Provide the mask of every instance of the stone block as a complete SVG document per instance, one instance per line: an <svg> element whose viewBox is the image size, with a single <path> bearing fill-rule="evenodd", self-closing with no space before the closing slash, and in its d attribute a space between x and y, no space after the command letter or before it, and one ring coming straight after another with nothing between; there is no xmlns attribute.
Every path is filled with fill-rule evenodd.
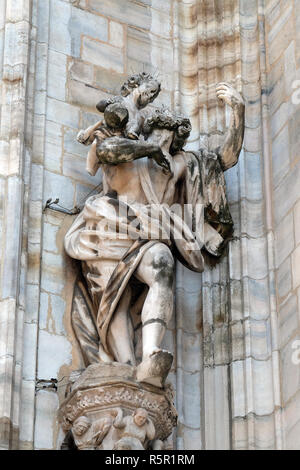
<svg viewBox="0 0 300 470"><path fill-rule="evenodd" d="M229 345L230 343L229 336L229 332L228 325L225 324L214 329L214 364L218 366L223 365L228 363L230 359Z"/></svg>
<svg viewBox="0 0 300 470"><path fill-rule="evenodd" d="M241 225L241 234L245 234L252 238L261 237L265 235L265 223L264 206L264 202L260 201L249 201L245 199L241 201L240 208L241 213L240 220L234 221L235 232L235 236L239 235L237 230L239 227L239 221ZM236 217L240 216L238 214Z"/></svg>
<svg viewBox="0 0 300 470"><path fill-rule="evenodd" d="M106 70L105 68L99 67L95 67L95 85L108 93L115 95L116 94L120 94L121 87L127 78L127 75L121 74L111 71Z"/></svg>
<svg viewBox="0 0 300 470"><path fill-rule="evenodd" d="M166 12L163 8L161 9L152 9L151 12L151 26L150 30L153 34L164 37L165 38L170 38L170 37L172 33L171 16L169 12Z"/></svg>
<svg viewBox="0 0 300 470"><path fill-rule="evenodd" d="M286 215L292 208L299 198L299 192L300 170L300 163L298 162L288 174L274 191L274 209L275 223L278 224L281 222Z"/></svg>
<svg viewBox="0 0 300 470"><path fill-rule="evenodd" d="M36 164L32 164L31 173L31 179L32 183L30 189L30 199L35 202L42 201L43 197L43 166L41 165Z"/></svg>
<svg viewBox="0 0 300 470"><path fill-rule="evenodd" d="M291 41L295 32L293 26L293 6L289 5L283 12L277 21L272 27L269 33L267 38L269 47L268 53L269 59L269 63L273 64L287 48Z"/></svg>
<svg viewBox="0 0 300 470"><path fill-rule="evenodd" d="M34 433L34 449L38 450L41 449L49 450L53 450L54 445L53 438L55 429L56 421L55 417L58 409L58 397L56 393L52 391L42 390L37 392L36 401L36 417Z"/></svg>
<svg viewBox="0 0 300 470"><path fill-rule="evenodd" d="M290 159L291 161L296 158L298 157L299 151L300 138L299 134L300 116L300 109L295 105L291 105L290 110L289 128L290 148Z"/></svg>
<svg viewBox="0 0 300 470"><path fill-rule="evenodd" d="M259 238L242 238L242 242L243 248L242 252L243 260L243 274L253 279L262 279L266 277L268 272L267 255L267 248L266 239L263 237Z"/></svg>
<svg viewBox="0 0 300 470"><path fill-rule="evenodd" d="M65 55L50 49L48 57L48 71L47 92L49 97L54 98L58 100L65 101L66 91L67 69L67 60Z"/></svg>
<svg viewBox="0 0 300 470"><path fill-rule="evenodd" d="M231 327L230 328L231 342L230 346L232 361L243 360L245 357L244 339L245 341L244 327L243 322L237 322L229 326Z"/></svg>
<svg viewBox="0 0 300 470"><path fill-rule="evenodd" d="M46 169L57 173L61 172L62 160L62 147L63 143L62 134L62 125L56 122L48 120L45 126L45 153L44 164Z"/></svg>
<svg viewBox="0 0 300 470"><path fill-rule="evenodd" d="M44 223L43 232L43 245L47 251L54 253L58 253L57 239L59 228L55 225L46 222Z"/></svg>
<svg viewBox="0 0 300 470"><path fill-rule="evenodd" d="M245 418L237 417L232 420L232 446L233 450L243 450L248 448L248 430L247 421Z"/></svg>
<svg viewBox="0 0 300 470"><path fill-rule="evenodd" d="M299 364L293 360L293 356L296 351L293 347L295 341L300 341L299 335L293 337L288 344L281 350L280 355L281 378L282 388L282 392L283 406L299 391L300 387L300 371Z"/></svg>
<svg viewBox="0 0 300 470"><path fill-rule="evenodd" d="M68 73L69 77L73 80L79 81L86 84L92 84L94 81L94 67L79 60L73 59L68 65Z"/></svg>
<svg viewBox="0 0 300 470"><path fill-rule="evenodd" d="M203 426L205 425L204 431L205 435L205 448L208 450L216 450L229 449L230 443L229 401L228 366L219 366L217 367L204 369L204 382L205 386L204 390L205 416Z"/></svg>
<svg viewBox="0 0 300 470"><path fill-rule="evenodd" d="M28 245L28 257L27 261L28 265L27 272L27 282L33 284L38 284L40 281L40 244L32 243L29 240Z"/></svg>
<svg viewBox="0 0 300 470"><path fill-rule="evenodd" d="M280 223L275 230L275 246L276 268L290 255L293 250L295 245L294 238L293 215L292 213L289 213Z"/></svg>
<svg viewBox="0 0 300 470"><path fill-rule="evenodd" d="M2 282L2 297L4 298L8 297L17 298L18 283L16 283L16 279L19 279L20 271L20 251L21 221L21 209L22 205L21 200L23 196L22 185L22 181L17 177L11 177L7 179L6 208L6 216L3 221L6 227L6 235L4 243L4 254L2 258L2 272L4 276L4 282Z"/></svg>
<svg viewBox="0 0 300 470"><path fill-rule="evenodd" d="M143 30L141 31L134 28L128 27L127 34L127 68L132 72L139 72L141 69L149 72L152 68L151 55L151 43L150 36L148 32Z"/></svg>
<svg viewBox="0 0 300 470"><path fill-rule="evenodd" d="M176 300L175 304L176 308L177 328L181 328L189 333L198 333L202 328L202 323L201 290L197 293L186 292L183 290L178 288L176 291Z"/></svg>
<svg viewBox="0 0 300 470"><path fill-rule="evenodd" d="M36 376L36 357L38 328L36 323L27 323L27 321L24 325L24 332L23 355L23 379L28 380L35 380Z"/></svg>
<svg viewBox="0 0 300 470"><path fill-rule="evenodd" d="M299 316L298 311L297 296L291 295L281 307L280 307L279 311L280 345L281 350L296 332L298 328L298 318Z"/></svg>
<svg viewBox="0 0 300 470"><path fill-rule="evenodd" d="M39 306L39 286L34 284L27 284L26 296L27 302L25 314L25 322L30 323L37 322L38 318Z"/></svg>
<svg viewBox="0 0 300 470"><path fill-rule="evenodd" d="M266 17L267 23L269 27L272 26L277 19L280 14L281 10L280 0L272 0L268 2L266 6Z"/></svg>
<svg viewBox="0 0 300 470"><path fill-rule="evenodd" d="M295 241L296 247L300 242L300 199L296 204L294 210L294 221L295 237Z"/></svg>
<svg viewBox="0 0 300 470"><path fill-rule="evenodd" d="M201 402L200 398L201 390L201 372L191 373L183 371L182 374L182 380L183 406L182 410L183 416L183 421L185 425L191 428L196 429L200 427L201 419Z"/></svg>
<svg viewBox="0 0 300 470"><path fill-rule="evenodd" d="M15 327L14 329L16 303L14 299L5 299L0 302L1 309L0 330L0 357L3 358L9 355L12 357L14 356L15 340Z"/></svg>
<svg viewBox="0 0 300 470"><path fill-rule="evenodd" d="M285 102L280 105L280 106L271 118L270 122L271 128L271 132L272 138L274 138L289 120L289 104Z"/></svg>
<svg viewBox="0 0 300 470"><path fill-rule="evenodd" d="M30 20L30 2L27 1L29 0L19 0L11 1L9 0L5 3L7 4L6 9L6 20L7 22L11 22L13 23L21 21L25 21L29 22Z"/></svg>
<svg viewBox="0 0 300 470"><path fill-rule="evenodd" d="M232 414L233 418L245 416L246 410L246 402L244 380L244 373L245 365L244 361L234 361L230 366L231 373L232 401Z"/></svg>
<svg viewBox="0 0 300 470"><path fill-rule="evenodd" d="M292 254L292 273L293 289L294 289L300 286L300 246L298 246Z"/></svg>
<svg viewBox="0 0 300 470"><path fill-rule="evenodd" d="M63 160L63 173L66 177L70 177L75 180L80 181L78 182L89 184L95 186L98 184L98 179L97 175L95 176L90 176L86 169L86 158L80 158L76 156L69 154L65 154Z"/></svg>
<svg viewBox="0 0 300 470"><path fill-rule="evenodd" d="M262 182L262 162L261 155L258 153L245 152L240 155L240 197L243 198L244 197L251 201L255 201L263 199Z"/></svg>
<svg viewBox="0 0 300 470"><path fill-rule="evenodd" d="M279 267L277 273L277 286L279 299L281 300L288 295L292 287L292 281L291 260L289 256Z"/></svg>
<svg viewBox="0 0 300 470"><path fill-rule="evenodd" d="M122 24L112 21L110 21L109 26L109 42L114 46L121 48L124 46L124 37L125 33L124 31L124 27Z"/></svg>
<svg viewBox="0 0 300 470"><path fill-rule="evenodd" d="M49 97L47 101L47 119L54 122L70 127L74 128L78 128L79 118L79 109L67 103L56 100Z"/></svg>
<svg viewBox="0 0 300 470"><path fill-rule="evenodd" d="M230 279L233 280L240 280L241 278L241 268L242 270L240 254L241 250L241 241L239 240L234 240L229 246L229 271Z"/></svg>
<svg viewBox="0 0 300 470"><path fill-rule="evenodd" d="M296 67L297 69L296 62L295 41L292 41L288 47L285 51L284 55L285 75L285 85L286 95L289 96L292 92L293 88L292 87L294 79L295 81L296 75Z"/></svg>
<svg viewBox="0 0 300 470"><path fill-rule="evenodd" d="M266 361L270 358L272 354L271 335L271 327L269 319L266 321L260 321L246 320L244 325L245 337L245 351L246 357L251 357L258 361Z"/></svg>
<svg viewBox="0 0 300 470"><path fill-rule="evenodd" d="M293 451L298 451L300 447L300 419L296 424L286 435L286 450Z"/></svg>
<svg viewBox="0 0 300 470"><path fill-rule="evenodd" d="M286 125L274 140L272 147L272 160L273 178L274 186L276 187L288 173L290 165L290 158L289 133L289 129Z"/></svg>
<svg viewBox="0 0 300 470"><path fill-rule="evenodd" d="M71 36L69 28L69 24L71 17L71 6L70 4L60 0L50 0L50 33L49 42L50 48L58 52L68 55L72 55L71 42Z"/></svg>
<svg viewBox="0 0 300 470"><path fill-rule="evenodd" d="M111 45L98 42L85 37L84 36L83 41L82 56L83 60L93 64L119 73L123 73L124 69L124 63L123 50L115 47Z"/></svg>
<svg viewBox="0 0 300 470"><path fill-rule="evenodd" d="M44 199L45 201L50 198L54 199L59 198L60 202L64 207L68 208L72 208L74 203L74 188L73 184L70 179L60 175L47 171L45 171L44 178Z"/></svg>
<svg viewBox="0 0 300 470"><path fill-rule="evenodd" d="M202 433L200 429L192 429L183 425L179 424L179 428L178 435L180 432L180 436L177 437L177 444L176 449L179 450L201 450L203 445L202 440Z"/></svg>
<svg viewBox="0 0 300 470"><path fill-rule="evenodd" d="M86 146L82 144L77 141L77 136L78 132L74 129L64 128L63 142L64 146L64 153L69 153L67 154L75 155L79 157L86 158L88 153L89 147Z"/></svg>
<svg viewBox="0 0 300 470"><path fill-rule="evenodd" d="M202 366L202 356L201 352L202 348L201 334L193 334L186 332L181 329L178 329L177 334L177 349L178 353L177 360L177 367L181 367L183 369L187 372L193 373L201 370Z"/></svg>
<svg viewBox="0 0 300 470"><path fill-rule="evenodd" d="M38 43L36 47L36 58L38 65L36 69L35 76L35 89L41 91L46 91L47 80L48 66L47 68L48 62L48 45L44 43ZM55 83L57 80L57 75L55 78ZM56 51L52 51L53 53Z"/></svg>
<svg viewBox="0 0 300 470"><path fill-rule="evenodd" d="M229 204L232 204L238 201L239 201L239 190L238 167L237 165L225 172L224 176L225 176L226 185L227 191L227 196Z"/></svg>
<svg viewBox="0 0 300 470"><path fill-rule="evenodd" d="M32 450L33 448L34 424L35 406L35 381L22 380L21 398L20 421L20 441L19 450Z"/></svg>
<svg viewBox="0 0 300 470"><path fill-rule="evenodd" d="M100 90L93 86L74 80L70 80L68 86L68 97L70 102L74 105L87 108L91 108L92 110L96 109L96 104L102 99L107 99L108 95L104 92Z"/></svg>
<svg viewBox="0 0 300 470"><path fill-rule="evenodd" d="M68 27L70 33L71 39L71 53L72 57L80 57L82 36L88 36L95 39L106 42L108 41L108 21L106 18L102 17L92 14L85 10L77 8L73 6L71 8L71 15Z"/></svg>
<svg viewBox="0 0 300 470"><path fill-rule="evenodd" d="M285 431L286 435L290 435L289 439L291 439L291 431L298 425L300 413L300 391L298 391L290 400L283 410L283 415L285 422Z"/></svg>
<svg viewBox="0 0 300 470"><path fill-rule="evenodd" d="M64 326L64 319L66 304L63 298L59 296L42 292L40 302L40 320L39 327L43 330L47 330L48 333L58 335L64 335L66 334Z"/></svg>
<svg viewBox="0 0 300 470"><path fill-rule="evenodd" d="M55 335L40 329L39 336L38 370L37 374L39 379L45 380L49 380L52 378L57 378L61 367L70 364L72 359L71 352L71 345L67 338L61 335ZM50 350L56 353L51 355L51 362L49 359Z"/></svg>
<svg viewBox="0 0 300 470"><path fill-rule="evenodd" d="M66 278L66 271L67 269L64 263L62 256L45 251L44 250L42 260L42 278L41 283L42 289L52 293L60 295L63 291Z"/></svg>
<svg viewBox="0 0 300 470"><path fill-rule="evenodd" d="M99 186L98 188L93 185L86 185L79 183L76 184L75 201L75 205L80 208L82 208L86 199L92 195L97 194L98 191L99 193ZM97 175L97 180L95 184L97 184L97 185L101 183L101 178L98 172Z"/></svg>
<svg viewBox="0 0 300 470"><path fill-rule="evenodd" d="M286 86L284 68L285 64L284 61L284 57L281 57L276 63L270 70L268 76L269 81L268 82L268 86L267 90L268 96L268 100L270 107L269 111L271 116L285 100L286 96Z"/></svg>
<svg viewBox="0 0 300 470"><path fill-rule="evenodd" d="M37 21L39 26L37 29L37 40L38 42L47 44L48 42L49 24L50 6L50 2L49 0L45 0L42 2L38 2L37 9Z"/></svg>
<svg viewBox="0 0 300 470"><path fill-rule="evenodd" d="M90 126L101 120L102 114L98 114L100 113L97 111L94 113L89 111L83 111L81 114L80 127L81 129L85 129Z"/></svg>
<svg viewBox="0 0 300 470"><path fill-rule="evenodd" d="M117 0L101 0L101 3L97 0L89 0L89 6L91 10L97 12L104 16L110 17L126 24L129 24L136 27L145 29L149 29L151 25L151 12L147 5L142 5L131 0L126 0L121 3Z"/></svg>

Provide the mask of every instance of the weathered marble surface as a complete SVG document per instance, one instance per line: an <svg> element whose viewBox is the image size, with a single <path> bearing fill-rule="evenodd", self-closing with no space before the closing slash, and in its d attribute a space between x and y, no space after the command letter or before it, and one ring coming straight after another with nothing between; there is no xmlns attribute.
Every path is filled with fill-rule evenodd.
<svg viewBox="0 0 300 470"><path fill-rule="evenodd" d="M24 231L22 280L27 279L24 333L19 330L24 342L23 352L18 358L15 371L22 383L20 413L18 392L13 403L15 427L20 419L20 438L12 442L7 433L2 445L25 448L55 448L58 434L55 416L65 381L70 372L69 305L64 294L72 284L72 268L62 256L63 223L66 231L70 222L59 213L42 213L43 204L50 196L59 197L69 207L89 193L95 183L74 171L70 161L77 167L85 164L85 154L72 143L79 128L86 128L98 118L92 109L95 101L117 91L126 72L157 69L164 78L161 100L191 116L194 131L190 148L196 148L199 142L220 139L225 126L226 113L222 107L216 108L207 85L226 79L241 88L247 101L245 147L239 165L227 173L229 195L238 239L230 244L229 261L200 277L177 265L176 318L170 323L165 340L175 357L170 377L175 386L179 423L177 438L177 448L299 448L299 387L296 380L292 385L288 377L297 377L298 368L291 363L291 344L299 332L299 266L297 262L299 239L299 175L298 148L299 106L292 103L292 81L299 78L299 0L268 0L257 7L257 2L212 0L168 1L135 1L122 0L125 10L121 11L119 1L78 0L74 1L52 0L8 1L0 0L0 45L9 44L8 23L31 19L31 37L22 34L25 43L30 42L29 86L27 99L26 164L20 167L26 178L24 208L29 194L28 220L24 219ZM19 168L22 140L6 140L12 109L1 110L2 125L0 159L0 200L13 202L16 194L21 194L17 183L19 176L7 175ZM233 416L228 399L240 393L243 403L260 403L259 389L255 385L251 359L270 358L271 347L273 383L268 386L269 403L276 397L273 414L257 416L240 407L241 416ZM119 50L114 64L124 64L124 74L84 61L80 54L85 35L92 41L123 49L124 58L121 62ZM37 352L45 336L59 353L60 360L54 368L60 383L57 391L52 388L38 389L35 401L35 379L51 379L53 368L48 371L43 365L50 363L47 351ZM12 346L15 337L14 316L16 301L14 296L1 299L2 345L6 352L8 336ZM13 356L0 354L6 410L11 410ZM1 253L6 251L6 226L11 225L5 201L0 210ZM0 81L2 104L8 88L18 91L18 82ZM14 230L15 238L10 236L12 253L19 253L19 238ZM259 266L259 276L249 277L247 263ZM233 373L233 360L245 363L241 374ZM285 244L285 220L293 228ZM260 239L269 240L262 244L259 257L254 247ZM9 413L4 412L5 430L11 428ZM18 97L18 112L24 108L23 91ZM0 47L0 80L3 73L3 47ZM12 286L3 274L4 290ZM137 11L128 18L123 11L133 11L133 4ZM113 23L117 23L118 35L112 36ZM203 306L205 314L203 321L199 320ZM7 46L5 50L13 54L15 49ZM16 203L19 208L22 198L17 196ZM49 79L59 73L60 80ZM265 367L268 372L270 363L266 359ZM78 358L75 369L82 367ZM5 323L7 311L11 322ZM20 220L14 212L13 222ZM17 316L23 326L22 313ZM41 364L37 378L37 361ZM68 26L72 15L72 31ZM125 32L122 43L120 29ZM260 57L260 49L267 52ZM251 238L259 238L251 245ZM284 390L285 402L280 398ZM198 295L203 285L203 296Z"/></svg>

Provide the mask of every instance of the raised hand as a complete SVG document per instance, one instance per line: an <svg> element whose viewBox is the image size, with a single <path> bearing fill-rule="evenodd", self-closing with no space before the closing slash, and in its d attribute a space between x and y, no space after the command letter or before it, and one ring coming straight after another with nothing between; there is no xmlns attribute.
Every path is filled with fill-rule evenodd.
<svg viewBox="0 0 300 470"><path fill-rule="evenodd" d="M237 106L244 106L244 101L240 93L236 90L229 84L225 82L222 82L217 85L216 90L217 95L218 99L219 99L233 108Z"/></svg>

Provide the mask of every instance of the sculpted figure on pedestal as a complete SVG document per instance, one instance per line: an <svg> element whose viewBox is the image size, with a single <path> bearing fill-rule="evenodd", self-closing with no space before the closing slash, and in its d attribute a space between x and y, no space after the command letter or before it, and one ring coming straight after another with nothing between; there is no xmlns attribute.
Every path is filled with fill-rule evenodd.
<svg viewBox="0 0 300 470"><path fill-rule="evenodd" d="M71 432L78 449L145 449L151 445L156 450L169 445L166 441L176 421L176 413L164 385L173 360L172 353L161 349L161 343L172 314L174 298L174 266L176 258L192 271L203 272L205 258L219 258L232 234L233 225L226 198L224 171L237 163L243 140L244 128L244 102L239 93L226 83L221 83L216 90L217 97L232 108L230 125L222 147L211 153L202 147L198 152L184 151L183 148L191 130L190 119L176 114L164 107L156 108L152 105L160 90L160 83L147 73L131 76L122 88L122 95L98 104L98 110L104 112L104 120L78 133L78 140L85 145L91 145L87 160L87 171L94 175L101 166L103 187L100 193L88 198L83 209L65 236L65 248L70 257L80 261L81 265L74 291L71 316L73 328L87 369L71 387L61 410L61 419L69 436ZM140 409L139 394L157 399L153 408L152 401L144 401ZM81 389L86 391L86 399L82 401L81 393L75 391ZM164 403L164 413L160 416L159 403ZM132 401L132 393L136 393L136 405ZM103 386L111 390L107 396ZM117 409L111 409L116 400Z"/></svg>
<svg viewBox="0 0 300 470"><path fill-rule="evenodd" d="M222 147L213 153L201 148L198 152L187 152L182 149L192 129L189 120L164 108L156 109L149 105L159 93L160 85L154 78L146 74L132 76L125 85L127 96L125 104L118 99L98 105L105 113L105 120L79 133L79 141L93 146L88 158L88 169L94 173L101 166L103 178L103 191L89 198L65 238L65 249L71 257L82 262L82 275L76 286L73 303L72 322L86 365L99 361L115 361L136 366L138 380L162 387L172 362L172 354L159 348L172 313L174 292L174 264L176 257L191 270L202 272L204 268L203 253L219 258L232 230L232 221L226 200L224 171L237 163L243 140L244 126L244 103L242 97L230 85L223 83L216 88L217 97L232 107L231 122Z"/></svg>

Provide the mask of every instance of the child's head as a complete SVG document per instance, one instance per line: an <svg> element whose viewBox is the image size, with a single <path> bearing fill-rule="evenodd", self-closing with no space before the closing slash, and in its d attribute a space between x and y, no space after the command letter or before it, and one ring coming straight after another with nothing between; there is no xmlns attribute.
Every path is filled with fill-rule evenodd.
<svg viewBox="0 0 300 470"><path fill-rule="evenodd" d="M129 115L128 111L125 106L120 103L121 102L117 102L115 103L110 104L105 108L104 113L104 118L107 125L109 127L113 129L124 129L128 121Z"/></svg>
<svg viewBox="0 0 300 470"><path fill-rule="evenodd" d="M161 87L160 83L150 74L143 72L143 73L132 75L123 85L121 89L121 95L125 97L131 94L133 94L138 108L141 109L153 102L158 95L160 91Z"/></svg>

